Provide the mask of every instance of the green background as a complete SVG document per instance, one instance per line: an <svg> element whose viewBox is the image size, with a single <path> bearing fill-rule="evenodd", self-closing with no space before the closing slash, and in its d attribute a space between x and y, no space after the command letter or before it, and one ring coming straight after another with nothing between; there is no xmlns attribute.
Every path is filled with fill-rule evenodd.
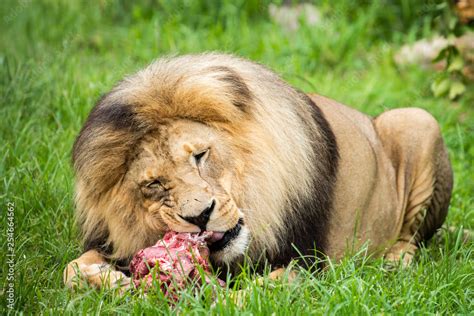
<svg viewBox="0 0 474 316"><path fill-rule="evenodd" d="M319 26L302 25L297 31L286 30L268 16L268 3L259 1L51 1L0 1L0 140L0 179L2 252L7 253L7 202L14 202L15 242L15 309L27 313L107 313L258 314L294 315L299 314L373 314L470 313L473 309L473 240L463 242L461 228L472 228L474 221L474 117L474 90L471 84L462 98L455 101L432 97L429 86L438 74L418 66L397 67L392 58L401 45L439 33L435 1L320 1L315 4L322 15ZM419 253L412 267L389 272L384 270L382 261L365 258L364 253L331 265L323 272L303 271L299 280L292 284L266 280L262 286L255 286L254 277L246 268L234 285L245 290L241 307L227 299L228 289L213 291L211 287L204 287L199 295L190 290L182 294L179 302L171 307L158 291L145 298L130 294L119 296L110 291L87 289L71 294L62 284L62 271L66 264L80 254L79 234L73 219L73 175L70 161L72 143L94 102L125 75L142 68L159 56L218 50L246 57L264 64L278 72L290 83L306 92L316 92L350 105L373 116L396 107L415 106L426 109L438 119L450 153L455 175L455 186L447 224L456 227L454 231L442 234ZM0 313L6 312L7 257L2 255Z"/></svg>

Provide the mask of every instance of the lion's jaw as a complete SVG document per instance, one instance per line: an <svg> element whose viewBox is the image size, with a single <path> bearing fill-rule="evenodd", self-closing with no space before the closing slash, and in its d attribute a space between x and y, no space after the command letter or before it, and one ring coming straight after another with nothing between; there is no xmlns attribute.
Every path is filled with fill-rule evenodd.
<svg viewBox="0 0 474 316"><path fill-rule="evenodd" d="M242 256L246 250L249 242L249 232L246 226L244 217L231 194L234 175L232 171L235 163L230 146L224 142L225 137L213 128L200 123L185 120L168 121L158 129L144 138L138 149L125 178L130 195L136 197L139 204L135 211L144 213L139 216L147 227L159 227L159 230L168 229L179 232L198 232L203 230L224 233L223 238L210 245L212 261L221 264L230 264L237 258ZM208 218L202 219L203 213L207 213Z"/></svg>

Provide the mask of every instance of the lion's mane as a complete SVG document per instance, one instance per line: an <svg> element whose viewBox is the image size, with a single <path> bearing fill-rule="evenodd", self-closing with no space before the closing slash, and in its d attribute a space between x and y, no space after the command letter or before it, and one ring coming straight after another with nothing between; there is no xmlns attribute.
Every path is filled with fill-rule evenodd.
<svg viewBox="0 0 474 316"><path fill-rule="evenodd" d="M99 101L90 114L74 145L73 162L76 175L76 202L78 222L82 231L86 250L93 248L98 249L116 259L128 257L140 246L149 242L145 233L139 231L134 213L135 197L123 193L120 187L137 145L144 137L165 119L191 119L226 132L236 158L242 167L234 173L232 196L245 215L245 222L251 233L250 256L257 259L263 252L272 264L284 264L300 254L314 254L314 247L324 253L338 163L338 152L335 136L321 111L305 94L294 89L265 67L233 56L217 54L203 54L159 59L143 70L124 79ZM117 243L117 238L125 239Z"/></svg>

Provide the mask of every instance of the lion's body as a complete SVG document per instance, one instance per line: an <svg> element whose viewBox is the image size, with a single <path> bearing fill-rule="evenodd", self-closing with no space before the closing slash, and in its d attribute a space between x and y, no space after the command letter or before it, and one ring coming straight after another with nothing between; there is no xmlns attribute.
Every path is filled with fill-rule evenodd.
<svg viewBox="0 0 474 316"><path fill-rule="evenodd" d="M452 174L448 158L437 123L431 115L421 109L409 108L388 111L373 119L355 110L323 97L313 95L313 100L322 110L335 133L339 151L338 180L333 194L338 197L334 202L326 254L334 258L339 258L347 252L357 250L362 244L368 243L370 253L386 254L395 242L407 242L414 245L430 237L442 224L446 216L452 187ZM426 209L427 217L423 215ZM438 191L433 195L436 187Z"/></svg>
<svg viewBox="0 0 474 316"><path fill-rule="evenodd" d="M202 229L226 232L233 239L210 255L216 263L237 267L245 252L252 261L263 259L275 266L285 265L300 254L313 255L315 250L337 259L367 242L370 252L397 260L405 252L411 254L403 259L409 261L417 243L429 237L442 223L446 215L452 184L451 168L437 123L427 112L414 108L389 111L374 119L338 103L316 95L307 96L288 85L272 72L257 64L227 55L206 54L159 60L141 72L124 80L99 102L90 115L74 146L74 163L77 177L76 196L79 222L84 234L87 263L80 258L75 261L86 276L91 260L99 264L108 258L117 260L128 259L139 249L152 244L168 229L180 231L198 231ZM74 274L70 264L64 277L69 284Z"/></svg>

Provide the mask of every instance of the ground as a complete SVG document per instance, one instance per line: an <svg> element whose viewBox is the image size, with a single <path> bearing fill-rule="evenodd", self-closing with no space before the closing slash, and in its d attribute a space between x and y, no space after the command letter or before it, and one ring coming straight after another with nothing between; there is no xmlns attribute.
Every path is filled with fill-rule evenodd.
<svg viewBox="0 0 474 316"><path fill-rule="evenodd" d="M394 53L404 44L437 34L432 26L434 1L409 6L407 1L377 1L372 4L359 1L320 1L318 7L320 15L317 25L308 25L301 19L297 30L286 29L270 18L266 4L255 1L142 1L138 5L128 1L9 1L0 2L1 33L0 38L0 137L0 186L2 242L0 313L7 312L8 298L14 297L13 310L35 313L55 314L130 313L166 314L176 312L199 314L273 314L284 315L307 314L467 314L474 310L473 241L463 242L461 227L473 229L474 223L474 90L471 83L463 97L454 101L433 97L429 87L436 75L433 71L416 66L398 67L393 61ZM248 271L237 277L233 287L246 289L240 306L226 300L227 289L213 291L211 287L203 288L201 295L189 290L172 306L157 292L145 298L130 294L120 296L108 291L84 290L74 294L65 289L61 278L65 264L80 254L79 234L73 219L73 175L71 165L71 148L75 137L95 101L125 75L141 68L159 56L214 50L233 53L262 63L277 71L289 82L306 92L315 92L335 99L372 115L397 107L416 106L429 110L440 123L454 169L455 185L447 222L455 230L442 233L422 250L410 268L386 271L381 260L365 257L364 252L340 262L330 262L325 272L302 271L298 280L292 284L266 281L258 287Z"/></svg>

